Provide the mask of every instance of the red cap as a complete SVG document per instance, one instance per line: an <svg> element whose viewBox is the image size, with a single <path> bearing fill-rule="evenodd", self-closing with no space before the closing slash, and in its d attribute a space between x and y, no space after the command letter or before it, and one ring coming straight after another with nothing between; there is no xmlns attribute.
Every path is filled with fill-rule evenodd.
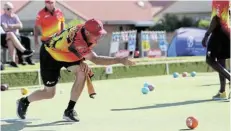
<svg viewBox="0 0 231 131"><path fill-rule="evenodd" d="M98 20L94 19L91 19L85 22L85 29L92 34L96 36L98 36L106 34L107 32L104 30L102 22Z"/></svg>

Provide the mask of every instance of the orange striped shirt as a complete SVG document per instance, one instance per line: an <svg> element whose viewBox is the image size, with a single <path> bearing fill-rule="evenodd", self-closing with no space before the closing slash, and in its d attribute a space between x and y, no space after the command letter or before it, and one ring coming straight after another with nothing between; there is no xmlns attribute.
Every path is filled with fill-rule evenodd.
<svg viewBox="0 0 231 131"><path fill-rule="evenodd" d="M80 60L83 59L84 55L85 55L91 52L93 44L87 43L87 42L84 38L82 31L83 25L78 25L64 30L60 33L54 35L45 46L46 48L46 49L53 58L58 61L67 62L75 62ZM71 44L73 44L74 45L77 52L78 52L78 56L77 56L68 49Z"/></svg>
<svg viewBox="0 0 231 131"><path fill-rule="evenodd" d="M42 37L41 38L42 41L46 41L49 38L54 34L61 31L62 30L61 28L61 24L64 23L65 19L61 10L59 9L55 9L53 13L53 14L49 12L46 8L45 8L40 11L39 12L37 16L35 24L36 26L40 26L41 28Z"/></svg>

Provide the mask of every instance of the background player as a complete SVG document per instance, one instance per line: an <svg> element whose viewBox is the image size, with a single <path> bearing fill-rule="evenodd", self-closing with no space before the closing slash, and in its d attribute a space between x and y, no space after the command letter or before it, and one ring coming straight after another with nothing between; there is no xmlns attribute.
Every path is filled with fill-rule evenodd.
<svg viewBox="0 0 231 131"><path fill-rule="evenodd" d="M61 10L57 8L56 8L55 4L55 0L45 0L45 6L42 10L41 9L37 15L34 30L34 36L35 46L36 46L38 50L39 48L38 36L41 32L41 41L44 42L49 39L52 35L63 30L65 25L65 19Z"/></svg>
<svg viewBox="0 0 231 131"><path fill-rule="evenodd" d="M216 100L219 99L226 99L226 94L225 90L226 80L227 78L230 82L230 72L227 71L225 67L226 67L226 59L230 58L230 36L229 15L229 1L224 1L214 0L212 3L212 20L210 26L205 35L202 42L203 46L206 47L206 45L207 39L208 41L208 45L207 49L206 62L215 70L219 73L220 83L220 89L218 93L212 98ZM208 38L211 33L210 39L208 40Z"/></svg>

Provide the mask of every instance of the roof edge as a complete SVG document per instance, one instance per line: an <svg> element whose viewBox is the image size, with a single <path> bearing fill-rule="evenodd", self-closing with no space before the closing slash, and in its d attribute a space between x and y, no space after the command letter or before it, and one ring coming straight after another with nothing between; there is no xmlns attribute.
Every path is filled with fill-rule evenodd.
<svg viewBox="0 0 231 131"><path fill-rule="evenodd" d="M19 12L33 1L30 0L28 1L22 6L17 10L13 13L17 14Z"/></svg>
<svg viewBox="0 0 231 131"><path fill-rule="evenodd" d="M154 21L150 20L144 21L139 21L125 20L102 20L103 23L109 25L121 25L119 24L124 25L133 25L141 27L144 26L153 26L154 25Z"/></svg>
<svg viewBox="0 0 231 131"><path fill-rule="evenodd" d="M87 20L90 19L81 13L77 11L72 8L67 4L66 3L61 1L57 1L58 3L62 5L62 6L68 10L70 10L70 11L84 20Z"/></svg>

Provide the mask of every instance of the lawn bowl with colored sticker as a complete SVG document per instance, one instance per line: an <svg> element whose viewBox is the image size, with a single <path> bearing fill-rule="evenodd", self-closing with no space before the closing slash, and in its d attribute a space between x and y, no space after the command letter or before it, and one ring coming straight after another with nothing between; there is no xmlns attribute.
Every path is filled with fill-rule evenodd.
<svg viewBox="0 0 231 131"><path fill-rule="evenodd" d="M152 91L153 91L155 87L152 85L148 85L149 90Z"/></svg>
<svg viewBox="0 0 231 131"><path fill-rule="evenodd" d="M149 90L149 88L147 87L143 87L141 90L142 93L144 94L148 94Z"/></svg>
<svg viewBox="0 0 231 131"><path fill-rule="evenodd" d="M194 71L192 72L191 73L191 77L195 77L196 76L196 72Z"/></svg>
<svg viewBox="0 0 231 131"><path fill-rule="evenodd" d="M173 76L174 78L178 78L179 77L179 73L175 72L174 71Z"/></svg>

